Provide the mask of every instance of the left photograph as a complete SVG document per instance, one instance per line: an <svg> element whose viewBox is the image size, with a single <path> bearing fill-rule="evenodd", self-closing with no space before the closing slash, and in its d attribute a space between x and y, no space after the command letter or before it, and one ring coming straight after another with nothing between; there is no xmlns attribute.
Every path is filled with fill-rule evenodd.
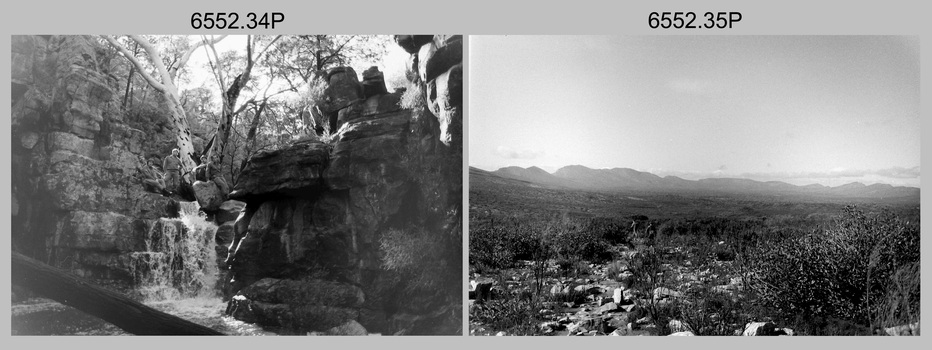
<svg viewBox="0 0 932 350"><path fill-rule="evenodd" d="M277 36L125 35L12 35L11 230L12 335L462 335L463 36L459 35L286 35Z"/></svg>

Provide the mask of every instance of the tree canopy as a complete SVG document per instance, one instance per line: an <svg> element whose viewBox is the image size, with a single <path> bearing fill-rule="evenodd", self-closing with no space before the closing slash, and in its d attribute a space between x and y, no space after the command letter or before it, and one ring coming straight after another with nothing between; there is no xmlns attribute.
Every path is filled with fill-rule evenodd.
<svg viewBox="0 0 932 350"><path fill-rule="evenodd" d="M174 128L186 171L193 169L201 153L210 156L210 161L220 163L228 180L234 182L243 161L256 152L311 135L313 119L307 117L309 109L322 92L321 73L333 67L349 66L360 72L371 66L379 66L386 76L386 81L397 81L404 76L404 65L383 66L382 61L393 50L401 50L392 44L391 36L330 35L260 36L192 36L103 36L105 40L125 58L128 66L123 101L123 109L135 108L136 103L167 107L169 121ZM201 139L210 148L196 149L192 137Z"/></svg>

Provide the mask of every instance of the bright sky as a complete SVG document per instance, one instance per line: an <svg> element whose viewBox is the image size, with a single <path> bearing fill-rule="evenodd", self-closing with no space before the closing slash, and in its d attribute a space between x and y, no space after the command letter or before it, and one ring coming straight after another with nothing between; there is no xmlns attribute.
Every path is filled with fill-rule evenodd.
<svg viewBox="0 0 932 350"><path fill-rule="evenodd" d="M593 168L623 167L688 178L723 176L785 181L796 184L820 183L834 186L853 181L919 186L920 135L919 94L919 39L915 37L834 36L471 36L469 51L469 165L491 170L506 166L538 166L552 172L565 165L579 164Z"/></svg>
<svg viewBox="0 0 932 350"><path fill-rule="evenodd" d="M405 62L408 55L400 46L390 43L386 54L380 62L359 63L354 68L360 81L362 77L362 70L374 65L378 66L383 73L387 87L391 92L390 82L404 76ZM179 86L181 90L198 87L206 83L216 87L216 80L212 74L208 65L207 50L202 46L196 50L190 58L188 65L190 82ZM247 35L229 35L214 46L221 57L226 52L234 50L245 54ZM256 66L253 71L253 77L261 78L261 74L266 71L263 67ZM201 36L192 35L189 39L192 43L200 40ZM269 93L275 93L276 89L272 88ZM218 90L217 101L221 98ZM257 54L262 47L255 49Z"/></svg>

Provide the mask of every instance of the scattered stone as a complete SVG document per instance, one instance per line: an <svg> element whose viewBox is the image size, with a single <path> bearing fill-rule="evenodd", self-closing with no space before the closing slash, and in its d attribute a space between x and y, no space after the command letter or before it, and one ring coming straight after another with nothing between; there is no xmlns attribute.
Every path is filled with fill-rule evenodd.
<svg viewBox="0 0 932 350"><path fill-rule="evenodd" d="M890 336L916 336L920 335L920 326L919 322L904 325L900 325L892 327L884 328L885 333Z"/></svg>
<svg viewBox="0 0 932 350"><path fill-rule="evenodd" d="M653 296L654 300L659 300L669 298L677 298L681 297L682 293L678 292L666 287L659 287L654 289Z"/></svg>
<svg viewBox="0 0 932 350"><path fill-rule="evenodd" d="M476 281L475 294L475 301L478 303L491 299L492 279L487 279L483 280Z"/></svg>
<svg viewBox="0 0 932 350"><path fill-rule="evenodd" d="M368 335L368 333L364 327L355 320L348 320L347 322L341 325L331 328L324 333L328 335L351 336Z"/></svg>
<svg viewBox="0 0 932 350"><path fill-rule="evenodd" d="M20 141L22 146L27 149L32 149L37 144L39 137L35 132L26 132L21 136Z"/></svg>
<svg viewBox="0 0 932 350"><path fill-rule="evenodd" d="M746 325L743 332L742 331L742 336L769 336L788 335L786 331L782 328L777 328L775 324L771 322L751 322Z"/></svg>
<svg viewBox="0 0 932 350"><path fill-rule="evenodd" d="M604 305L598 308L597 311L599 313L604 313L613 312L619 309L618 305L614 302L610 302L610 303Z"/></svg>
<svg viewBox="0 0 932 350"><path fill-rule="evenodd" d="M669 336L695 336L695 334L689 331L679 331L681 332L677 332L669 334Z"/></svg>

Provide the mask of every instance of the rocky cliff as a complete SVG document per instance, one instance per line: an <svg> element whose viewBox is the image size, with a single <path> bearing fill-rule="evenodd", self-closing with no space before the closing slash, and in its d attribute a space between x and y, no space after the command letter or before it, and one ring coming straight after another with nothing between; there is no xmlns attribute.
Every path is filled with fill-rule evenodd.
<svg viewBox="0 0 932 350"><path fill-rule="evenodd" d="M175 216L178 206L171 199L144 191L137 177L137 166L142 165L142 158L167 154L173 145L169 127L158 114L129 116L119 109L119 81L114 70L120 58L94 38L82 36L12 36L12 248L81 276L105 282L119 282L125 285L132 281L130 254L144 249L146 234L157 225L158 218Z"/></svg>
<svg viewBox="0 0 932 350"><path fill-rule="evenodd" d="M346 66L325 71L327 87L314 113L332 132L252 156L239 176L230 197L210 216L215 221L220 287L229 301L228 312L235 317L288 333L323 332L329 334L457 334L461 333L462 191L462 36L398 36L395 40L411 54L406 73L412 85L405 91L388 92L381 72L373 67L359 74ZM159 106L122 111L121 100L127 71L121 57L91 36L14 36L13 40L12 103L13 249L96 282L117 287L140 287L139 268L161 259L175 259L149 249L154 244L171 246L177 252L188 228L177 217L180 204L169 198L144 191L136 170L146 159L165 156L175 145L170 123ZM209 265L203 256L195 254L191 264Z"/></svg>
<svg viewBox="0 0 932 350"><path fill-rule="evenodd" d="M232 227L232 248L227 261L229 267L228 288L233 294L227 311L236 318L280 328L285 332L323 332L357 322L369 332L393 334L448 334L460 332L461 310L462 206L462 96L461 36L398 36L395 40L411 53L408 76L414 85L409 91L388 93L380 72L375 68L364 71L362 82L352 68L333 68L326 73L327 85L323 101L316 107L335 132L327 141L305 140L271 152L260 153L249 160L230 197L247 203ZM404 92L421 101L407 109L398 106Z"/></svg>

